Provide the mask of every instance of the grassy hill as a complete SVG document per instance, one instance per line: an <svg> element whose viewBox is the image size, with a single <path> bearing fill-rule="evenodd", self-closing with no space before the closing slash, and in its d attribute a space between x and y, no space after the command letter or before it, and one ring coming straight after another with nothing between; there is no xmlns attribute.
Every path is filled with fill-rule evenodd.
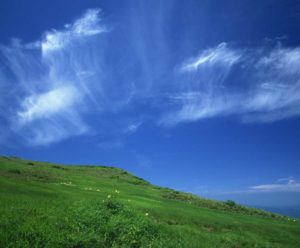
<svg viewBox="0 0 300 248"><path fill-rule="evenodd" d="M272 248L281 247L300 247L300 224L297 220L263 211L237 205L231 202L226 203L204 199L193 195L155 186L121 169L103 166L68 166L24 160L12 157L0 157L0 247L153 247L237 247L268 247Z"/></svg>

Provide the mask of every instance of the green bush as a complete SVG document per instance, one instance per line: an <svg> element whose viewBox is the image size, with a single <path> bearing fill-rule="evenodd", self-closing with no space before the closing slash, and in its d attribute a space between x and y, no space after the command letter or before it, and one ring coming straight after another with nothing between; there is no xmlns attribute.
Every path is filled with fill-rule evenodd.
<svg viewBox="0 0 300 248"><path fill-rule="evenodd" d="M228 200L224 203L227 205L231 207L234 207L238 205L232 200Z"/></svg>
<svg viewBox="0 0 300 248"><path fill-rule="evenodd" d="M8 172L10 173L17 174L21 174L21 171L18 169L9 169Z"/></svg>

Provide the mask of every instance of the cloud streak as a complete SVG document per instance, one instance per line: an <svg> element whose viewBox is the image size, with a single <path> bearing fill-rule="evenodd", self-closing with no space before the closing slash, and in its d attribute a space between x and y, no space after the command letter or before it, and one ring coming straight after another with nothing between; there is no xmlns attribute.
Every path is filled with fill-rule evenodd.
<svg viewBox="0 0 300 248"><path fill-rule="evenodd" d="M278 180L278 183L270 184L266 184L253 186L249 188L249 191L254 193L265 192L300 192L300 183L295 180L291 178L287 180Z"/></svg>
<svg viewBox="0 0 300 248"><path fill-rule="evenodd" d="M49 55L49 53L61 50L65 48L73 42L77 40L81 40L81 39L90 37L107 31L107 27L100 25L99 14L100 10L96 9L87 10L83 17L77 20L72 24L66 24L64 30L59 31L55 29L49 32L46 32L45 36L40 45L41 47L43 56Z"/></svg>
<svg viewBox="0 0 300 248"><path fill-rule="evenodd" d="M248 188L242 190L226 191L221 191L215 192L212 194L219 195L230 195L241 194L241 195L246 194L250 194L271 193L286 193L290 192L291 193L295 193L300 192L300 182L292 177L287 177L289 178L284 178L276 180L274 183L261 184L248 187Z"/></svg>
<svg viewBox="0 0 300 248"><path fill-rule="evenodd" d="M243 122L271 122L295 116L300 114L300 48L285 48L280 45L272 48L242 49L237 49L225 43L218 44L218 46L202 51L198 57L189 59L180 66L177 75L179 85L176 92L169 97L173 102L173 108L174 112L167 114L162 118L162 123L166 125L173 125L182 122L186 122L215 117L220 116L236 116Z"/></svg>
<svg viewBox="0 0 300 248"><path fill-rule="evenodd" d="M107 32L107 28L101 22L99 9L85 11L83 16L76 20L71 24L66 24L63 29L47 31L40 40L25 44L19 40L13 39L10 46L1 46L0 50L6 66L1 69L1 86L5 89L7 94L2 97L3 101L0 101L0 114L9 123L11 133L20 136L27 144L36 145L45 145L78 135L91 133L92 129L85 120L85 115L91 111L99 108L104 97L101 97L104 85L102 81L101 53L95 43L101 40L101 35ZM12 103L8 108L4 107L7 102ZM95 63L96 56L100 59Z"/></svg>
<svg viewBox="0 0 300 248"><path fill-rule="evenodd" d="M241 57L241 53L232 49L229 49L226 43L221 43L215 48L204 50L198 57L191 59L183 64L180 69L183 72L193 72L201 69L202 70L208 69L212 67L221 67L227 69L227 71L230 69L233 64L237 63L240 57Z"/></svg>

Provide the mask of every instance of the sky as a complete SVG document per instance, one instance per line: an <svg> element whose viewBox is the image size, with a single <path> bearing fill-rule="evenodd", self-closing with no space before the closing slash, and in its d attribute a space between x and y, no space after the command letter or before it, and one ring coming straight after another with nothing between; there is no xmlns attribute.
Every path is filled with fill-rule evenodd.
<svg viewBox="0 0 300 248"><path fill-rule="evenodd" d="M47 0L41 1L1 0L0 8L0 154L37 160L70 164L89 164L118 166L155 184L193 193L204 197L222 200L232 199L242 204L278 207L300 205L300 2L295 0L193 1L160 0L149 1Z"/></svg>

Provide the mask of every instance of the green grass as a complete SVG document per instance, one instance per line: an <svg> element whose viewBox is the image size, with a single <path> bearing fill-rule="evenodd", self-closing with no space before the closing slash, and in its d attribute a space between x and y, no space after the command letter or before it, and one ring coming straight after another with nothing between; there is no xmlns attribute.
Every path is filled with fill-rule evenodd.
<svg viewBox="0 0 300 248"><path fill-rule="evenodd" d="M10 157L0 157L0 247L175 247L250 247L268 247L272 248L281 247L300 247L300 223L290 218L267 212L238 205L231 202L225 203L201 198L194 195L155 186L118 168L99 166L69 166L31 161Z"/></svg>

